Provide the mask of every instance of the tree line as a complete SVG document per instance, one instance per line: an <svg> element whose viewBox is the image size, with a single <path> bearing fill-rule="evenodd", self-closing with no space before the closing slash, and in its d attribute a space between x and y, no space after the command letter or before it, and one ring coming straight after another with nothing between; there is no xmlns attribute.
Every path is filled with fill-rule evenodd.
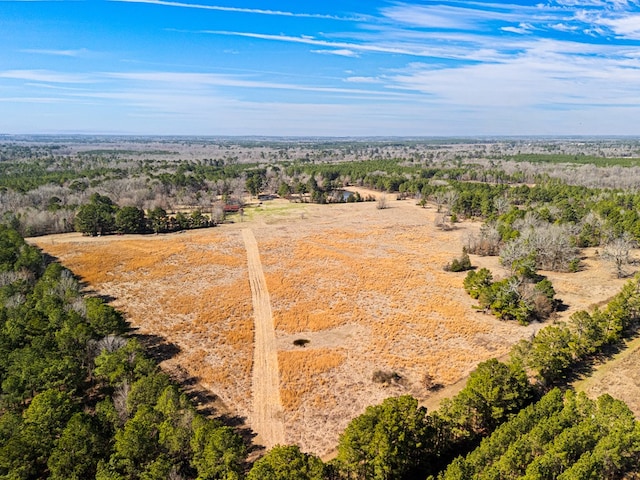
<svg viewBox="0 0 640 480"><path fill-rule="evenodd" d="M441 479L494 479L509 478L618 479L637 472L640 464L640 426L626 405L605 395L594 402L569 390L563 394L557 387L567 388L572 373L580 364L594 362L609 348L636 334L640 317L640 275L628 282L605 307L574 313L566 324L559 323L542 328L531 340L522 340L512 348L510 360L505 363L492 359L482 363L472 372L463 390L451 399L445 400L439 410L429 413L410 396L388 399L353 420L341 436L335 465L337 478L362 479L406 479L431 477Z"/></svg>
<svg viewBox="0 0 640 480"><path fill-rule="evenodd" d="M26 236L74 230L76 215L94 194L109 197L116 204L149 212L157 208L170 211L183 204L193 211L207 211L231 198L241 199L248 193L255 196L260 193L298 196L319 203L344 200L337 192L346 185L362 186L413 198L424 205L427 201L446 206L448 214L454 214L457 219L480 218L499 225L505 242L514 222L529 210L545 222L571 232L561 232L565 238L576 239L576 246L601 246L626 233L634 240L640 240L640 217L637 212L640 198L629 179L640 177L636 170L636 162L625 144L590 146L590 155L556 153L564 146L540 144L528 147L537 153L517 153L522 145L497 142L454 149L448 144L409 142L396 143L292 144L259 149L253 144L234 146L224 145L225 156L219 158L181 159L178 151L158 150L112 149L67 153L61 145L25 147L3 145L4 159L0 164L0 214ZM586 161L592 180L580 182L576 169ZM596 157L599 150L625 153L618 159ZM600 178L623 178L622 188L612 188Z"/></svg>
<svg viewBox="0 0 640 480"><path fill-rule="evenodd" d="M164 208L156 207L147 213L143 210L134 206L119 207L108 197L95 193L90 198L88 203L80 206L74 220L75 229L83 234L93 236L116 233L125 234L162 233L180 230L209 227L217 223L198 209L188 214L179 211L175 216L169 216Z"/></svg>

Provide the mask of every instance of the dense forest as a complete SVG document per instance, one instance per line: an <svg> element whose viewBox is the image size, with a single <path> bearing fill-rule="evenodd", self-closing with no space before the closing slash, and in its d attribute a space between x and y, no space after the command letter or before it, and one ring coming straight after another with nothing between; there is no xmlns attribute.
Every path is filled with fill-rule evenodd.
<svg viewBox="0 0 640 480"><path fill-rule="evenodd" d="M256 460L248 439L209 412L199 411L177 383L163 373L119 313L101 299L86 293L72 273L23 241L23 236L77 230L91 236L115 233L151 233L212 226L226 220L225 205L242 203L245 196L278 195L297 201L327 203L346 200L334 194L346 185L357 185L399 194L440 212L437 228L451 228L468 217L485 222L478 236L469 238L457 265L468 266L468 254L498 255L512 276L496 281L487 269L469 270L464 288L486 310L503 319L525 323L546 318L557 306L553 285L539 273L543 270L572 272L580 269L580 248L600 247L616 276L625 277L631 249L640 238L640 194L631 186L640 176L637 142L528 142L336 142L312 143L285 141L271 143L156 141L152 148L132 141L126 149L92 147L93 143L25 141L0 144L0 297L0 479L60 478L135 479L432 479L519 478L535 479L638 478L640 470L640 425L626 405L606 395L592 401L568 388L575 370L603 358L637 333L640 316L640 277L632 278L605 306L573 314L567 323L554 323L513 347L509 361L489 360L478 365L461 392L430 413L409 395L390 398L353 419L341 435L335 460L325 462L292 446L277 446ZM199 159L195 143L209 156Z"/></svg>

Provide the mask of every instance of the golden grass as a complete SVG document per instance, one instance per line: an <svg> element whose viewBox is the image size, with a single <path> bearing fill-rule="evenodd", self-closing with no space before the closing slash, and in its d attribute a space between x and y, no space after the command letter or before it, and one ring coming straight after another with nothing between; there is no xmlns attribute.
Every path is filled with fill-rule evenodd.
<svg viewBox="0 0 640 480"><path fill-rule="evenodd" d="M314 349L280 352L281 391L290 438L313 449L315 445L328 445L327 440L309 432L327 421L339 426L338 431L346 425L338 419L359 413L366 405L380 401L386 396L408 393L424 399L430 394L420 383L426 372L445 385L453 384L472 370L479 361L506 354L511 344L527 331L516 325L503 323L472 311L473 302L464 292L462 286L464 275L445 272L442 267L461 252L462 233L433 231L432 222L399 227L373 224L366 229L328 227L299 232L295 242L288 241L287 231L281 237L259 241L263 265L272 303L276 330L281 336L313 331L315 335L348 324L358 325L368 334L332 350ZM406 380L403 385L387 387L373 384L372 377L374 370L396 371ZM342 353L327 360L322 357L337 350ZM317 373L305 362L312 362L322 373Z"/></svg>
<svg viewBox="0 0 640 480"><path fill-rule="evenodd" d="M444 273L442 266L461 253L465 225L459 231L443 232L433 230L433 212L406 204L378 212L372 204L326 206L304 205L304 216L295 208L276 209L255 208L257 221L178 235L145 237L56 240L38 240L46 251L58 257L99 292L116 297L115 303L141 332L162 335L182 350L174 360L224 400L237 414L248 417L251 411L251 374L253 351L253 313L244 246L240 233L242 227L252 228L257 240L271 301L277 337L294 338L303 331L314 339L305 350L282 344L278 354L287 441L295 442L305 450L323 454L335 446L339 432L368 405L382 401L386 396L410 393L424 400L429 394L420 383L425 372L446 386L466 375L480 361L506 353L511 344L530 333L518 325L473 312L473 301L462 290L464 274ZM403 385L385 386L371 382L375 370L398 371L406 381Z"/></svg>
<svg viewBox="0 0 640 480"><path fill-rule="evenodd" d="M169 235L161 237L116 237L40 244L48 253L54 255L98 292L116 297L115 305L124 311L128 320L144 334L160 335L180 348L177 360L190 375L209 385L215 386L216 392L227 404L236 406L245 413L249 411L253 339L253 323L251 297L246 268L246 256L242 243L235 237L208 230L204 235Z"/></svg>
<svg viewBox="0 0 640 480"><path fill-rule="evenodd" d="M278 359L280 370L281 398L285 411L292 411L298 409L307 396L317 392L329 390L332 382L330 377L322 375L341 365L345 358L345 353L339 350L325 349L303 349L299 350L283 351L278 353ZM312 405L319 409L324 407L322 395L314 395Z"/></svg>

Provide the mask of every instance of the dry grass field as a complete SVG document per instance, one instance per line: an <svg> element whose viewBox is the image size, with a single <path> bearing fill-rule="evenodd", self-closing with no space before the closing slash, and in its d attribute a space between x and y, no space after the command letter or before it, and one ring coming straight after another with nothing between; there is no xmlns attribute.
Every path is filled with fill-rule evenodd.
<svg viewBox="0 0 640 480"><path fill-rule="evenodd" d="M479 228L478 223L462 222L453 231L443 232L434 228L435 209L417 207L413 202L390 200L389 209L379 210L371 203L320 206L273 201L247 209L243 222L205 230L169 235L89 238L74 234L36 238L32 241L74 271L97 292L116 298L113 302L142 333L157 334L178 346L181 351L162 365L169 369L180 367L223 401L230 412L250 419L253 337L252 299L241 229L250 227L256 238L270 298L275 331L286 442L324 456L329 455L350 419L389 396L410 393L432 408L442 396L455 392L462 380L480 361L505 355L517 340L530 337L540 325L521 326L473 311L474 302L461 287L465 273L444 273L442 266L460 254L465 236ZM614 279L592 250L586 254L584 271L574 274L549 274L560 297L570 307L561 316L605 300L620 290L622 282ZM372 382L372 375L378 370L398 373L400 380L390 385ZM497 259L472 257L473 264L490 267L498 277L501 271ZM423 386L425 373L445 387L434 394ZM309 341L304 347L293 345L300 338Z"/></svg>
<svg viewBox="0 0 640 480"><path fill-rule="evenodd" d="M618 399L624 401L635 414L640 419L640 337L626 343L626 348L617 354L609 361L596 367L591 376L578 382L574 386L576 390L583 391L591 398L596 398L602 394L607 393Z"/></svg>
<svg viewBox="0 0 640 480"><path fill-rule="evenodd" d="M251 295L247 295L248 283L244 246L238 235L227 235L219 229L206 230L206 235L188 233L162 236L115 236L99 238L84 237L78 234L56 235L36 239L36 243L47 253L57 258L86 282L89 289L114 298L112 304L126 313L126 317L140 334L161 336L178 347L180 352L165 364L168 369L182 368L220 398L225 405L234 405L231 411L246 412L250 407L251 372L253 349L253 327Z"/></svg>

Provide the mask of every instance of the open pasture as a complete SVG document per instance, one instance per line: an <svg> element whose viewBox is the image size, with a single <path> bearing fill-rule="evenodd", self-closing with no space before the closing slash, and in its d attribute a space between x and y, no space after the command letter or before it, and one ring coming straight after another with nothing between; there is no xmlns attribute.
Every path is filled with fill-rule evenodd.
<svg viewBox="0 0 640 480"><path fill-rule="evenodd" d="M254 323L251 291L242 229L251 229L257 242L270 299L276 342L285 442L299 444L303 450L329 456L347 423L367 407L389 396L410 393L430 407L481 361L507 354L513 342L530 337L540 325L520 326L476 311L462 287L464 273L444 273L442 266L461 253L465 236L479 228L478 223L462 222L451 232L434 228L435 209L416 206L413 201L390 201L388 209L378 210L374 203L326 205L292 204L279 200L252 207L244 221L215 228L171 235L88 237L72 234L36 238L32 241L81 277L97 293L114 297L113 303L141 333L159 335L180 349L162 367L184 371L222 400L229 412L244 417L251 426ZM561 316L609 298L622 286L591 253L582 272L571 274L549 274L559 296L569 307ZM502 273L497 259L472 257L472 264L490 267L497 277ZM372 380L375 372L394 373L392 381L379 383ZM425 375L444 387L439 392L425 388ZM294 345L295 340L307 340L304 346Z"/></svg>

